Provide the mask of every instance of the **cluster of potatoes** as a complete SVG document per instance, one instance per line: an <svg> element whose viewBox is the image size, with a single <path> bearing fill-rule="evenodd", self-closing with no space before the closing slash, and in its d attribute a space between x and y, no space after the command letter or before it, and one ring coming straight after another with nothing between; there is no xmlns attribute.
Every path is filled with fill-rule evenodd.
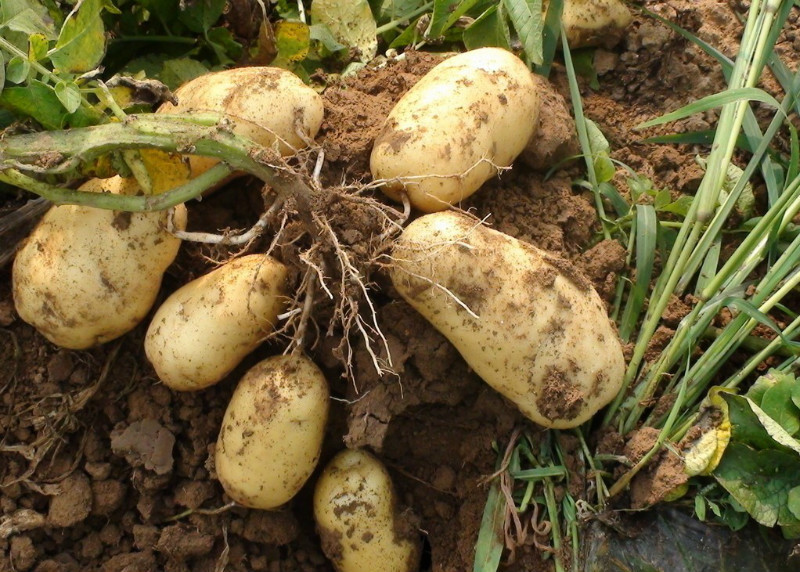
<svg viewBox="0 0 800 572"><path fill-rule="evenodd" d="M621 386L624 364L620 342L597 293L569 264L451 209L515 159L533 137L540 101L530 71L515 55L501 49L484 48L449 58L438 65L395 105L374 145L370 168L389 198L408 201L423 214L406 227L393 246L390 277L399 295L443 333L480 377L515 404L525 416L544 427L565 428L582 424L614 397ZM167 213L122 213L75 206L53 206L18 253L13 270L13 293L18 314L57 346L82 350L126 334L146 317L155 303L163 274L176 256L181 241L165 230ZM225 413L216 448L216 472L228 496L244 506L269 510L284 505L305 485L318 463L328 415L329 389L324 374L307 356L300 353L270 357L253 366L238 383ZM223 379L274 330L290 296L287 267L269 256L253 254L239 257L178 289L156 310L145 336L145 352L162 382L177 391L201 390ZM417 532L399 524L397 505L388 472L374 456L355 449L337 454L315 483L315 515L325 551L339 570L415 570L421 553ZM234 131L287 156L314 139L323 119L321 97L288 71L271 68L244 68L203 76L177 90L178 106L167 104L159 112L223 111L232 119ZM142 192L134 180L117 178L86 182L82 190L126 194ZM212 167L214 158L189 157L193 177ZM172 214L174 228L186 228L186 208L180 205Z"/></svg>

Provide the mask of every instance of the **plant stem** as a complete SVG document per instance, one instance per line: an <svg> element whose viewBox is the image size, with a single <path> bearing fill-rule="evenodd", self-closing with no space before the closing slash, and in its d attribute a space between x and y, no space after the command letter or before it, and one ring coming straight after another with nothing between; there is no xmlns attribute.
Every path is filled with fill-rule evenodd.
<svg viewBox="0 0 800 572"><path fill-rule="evenodd" d="M55 187L41 182L13 169L0 171L0 180L32 192L49 200L55 204L70 204L117 211L138 212L147 212L167 209L197 197L210 187L226 178L233 171L226 164L220 163L187 183L162 194L155 195L133 196L91 192Z"/></svg>
<svg viewBox="0 0 800 572"><path fill-rule="evenodd" d="M137 209L166 209L174 199L195 193L200 183L174 191L175 195L165 194L147 198L137 197L123 197L85 193L78 191L52 193L55 187L45 186L29 177L23 178L14 173L24 171L43 174L63 174L76 170L83 164L106 154L127 149L148 148L217 158L228 166L216 170L201 182L206 185L216 178L222 179L224 170L241 170L256 176L272 187L285 198L292 197L297 201L301 214L306 213L310 223L311 190L298 174L283 166L281 158L276 151L262 147L232 132L219 115L163 115L144 114L127 116L126 121L64 131L52 131L8 137L0 142L0 172L5 178L37 194L49 193L58 200L65 202L79 201L83 204L116 210L125 210L131 204Z"/></svg>

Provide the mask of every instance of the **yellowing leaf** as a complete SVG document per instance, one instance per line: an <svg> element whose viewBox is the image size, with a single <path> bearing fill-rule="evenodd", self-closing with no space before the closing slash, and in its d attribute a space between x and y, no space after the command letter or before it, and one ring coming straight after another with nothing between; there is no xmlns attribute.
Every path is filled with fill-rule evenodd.
<svg viewBox="0 0 800 572"><path fill-rule="evenodd" d="M274 32L278 55L273 63L281 67L289 67L289 64L297 63L305 59L308 54L310 46L310 31L308 26L301 22L292 22L282 21L275 25Z"/></svg>
<svg viewBox="0 0 800 572"><path fill-rule="evenodd" d="M711 474L718 465L731 439L731 424L727 404L720 394L721 388L712 388L709 394L707 407L702 413L697 425L703 432L684 455L685 472L690 476Z"/></svg>
<svg viewBox="0 0 800 572"><path fill-rule="evenodd" d="M54 49L50 51L49 56L57 71L64 73L85 73L97 67L103 59L105 52L105 31L101 15L102 10L108 6L106 0L82 0L67 17L62 28Z"/></svg>
<svg viewBox="0 0 800 572"><path fill-rule="evenodd" d="M188 182L191 177L189 165L181 155L153 149L142 149L123 152L125 161L145 194L152 195L163 193Z"/></svg>
<svg viewBox="0 0 800 572"><path fill-rule="evenodd" d="M377 28L374 18L367 0L313 0L310 11L313 24L321 24L327 27L336 41L357 51L356 59L365 63L371 61L377 53Z"/></svg>

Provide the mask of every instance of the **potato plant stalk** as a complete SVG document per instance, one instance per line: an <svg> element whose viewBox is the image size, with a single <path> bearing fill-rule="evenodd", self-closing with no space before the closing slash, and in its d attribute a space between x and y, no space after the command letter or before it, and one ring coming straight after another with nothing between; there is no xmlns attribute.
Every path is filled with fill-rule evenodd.
<svg viewBox="0 0 800 572"><path fill-rule="evenodd" d="M272 187L282 196L295 198L303 211L308 212L311 191L299 175L281 167L278 154L230 131L220 115L143 115L129 115L126 121L64 131L53 131L13 136L0 141L0 179L47 198L58 204L83 204L105 209L136 212L162 210L198 196L211 185L227 176L233 170L242 170L254 175ZM77 171L81 166L107 154L124 150L146 148L217 158L223 163L191 182L161 195L153 196L125 196L91 193L60 188L43 183L25 174L62 175Z"/></svg>

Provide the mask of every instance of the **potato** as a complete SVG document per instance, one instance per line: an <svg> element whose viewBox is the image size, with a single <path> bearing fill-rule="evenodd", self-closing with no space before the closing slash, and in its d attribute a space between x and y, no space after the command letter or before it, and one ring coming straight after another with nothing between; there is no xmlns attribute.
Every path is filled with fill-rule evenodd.
<svg viewBox="0 0 800 572"><path fill-rule="evenodd" d="M514 403L529 419L545 427L568 428L580 425L611 400L621 388L625 365L621 345L601 300L588 281L567 262L528 244L486 227L462 214L445 212L423 216L409 225L398 239L392 251L391 279L399 294L437 329L450 340L466 361L483 380Z"/></svg>
<svg viewBox="0 0 800 572"><path fill-rule="evenodd" d="M319 459L329 408L329 389L324 375L310 359L301 355L282 355L269 358L259 363L247 372L237 386L225 412L215 451L215 464L218 477L226 493L236 502L250 508L273 509L285 504L299 491L312 473Z"/></svg>
<svg viewBox="0 0 800 572"><path fill-rule="evenodd" d="M632 15L624 3L619 0L565 0L561 19L569 46L573 49L590 46L612 48L621 38L624 30L632 20ZM548 5L548 1L544 0L542 9L546 12Z"/></svg>
<svg viewBox="0 0 800 572"><path fill-rule="evenodd" d="M265 255L254 254L237 258L178 289L159 308L153 318L147 332L144 345L146 354L159 377L170 388L181 391L197 390L215 384L229 373L273 331L278 317L285 305L287 270L284 265Z"/></svg>
<svg viewBox="0 0 800 572"><path fill-rule="evenodd" d="M523 62L508 51L498 48L482 48L452 57L437 65L401 98L391 112L375 141L370 160L372 177L388 181L381 187L390 198L400 201L402 192L407 192L412 206L426 212L440 211L470 196L501 167L508 167L527 144L536 126L540 102L531 73Z"/></svg>
<svg viewBox="0 0 800 572"><path fill-rule="evenodd" d="M419 534L406 513L399 513L390 476L380 461L364 450L345 450L336 455L324 470L315 487L314 500L314 515L324 552L338 572L414 572L418 571L421 552Z"/></svg>
<svg viewBox="0 0 800 572"><path fill-rule="evenodd" d="M293 73L284 69L269 67L244 67L205 74L185 83L174 92L179 104L165 103L158 109L158 113L182 114L223 113L234 121L233 132L266 147L273 147L284 156L292 154L298 149L307 148L307 142L316 136L323 118L323 102L318 93L306 85ZM218 161L212 157L190 156L191 173L193 178L214 166Z"/></svg>
<svg viewBox="0 0 800 572"><path fill-rule="evenodd" d="M84 349L112 340L131 330L146 316L156 299L164 272L176 257L181 241L165 231L168 212L128 213L73 205L51 207L17 254L13 268L12 287L17 312L23 320L32 325L50 341L65 348ZM94 179L84 184L80 190L132 195L141 192L135 179L124 179L117 176L109 179ZM186 225L186 209L181 205L175 208L174 225L183 230Z"/></svg>

